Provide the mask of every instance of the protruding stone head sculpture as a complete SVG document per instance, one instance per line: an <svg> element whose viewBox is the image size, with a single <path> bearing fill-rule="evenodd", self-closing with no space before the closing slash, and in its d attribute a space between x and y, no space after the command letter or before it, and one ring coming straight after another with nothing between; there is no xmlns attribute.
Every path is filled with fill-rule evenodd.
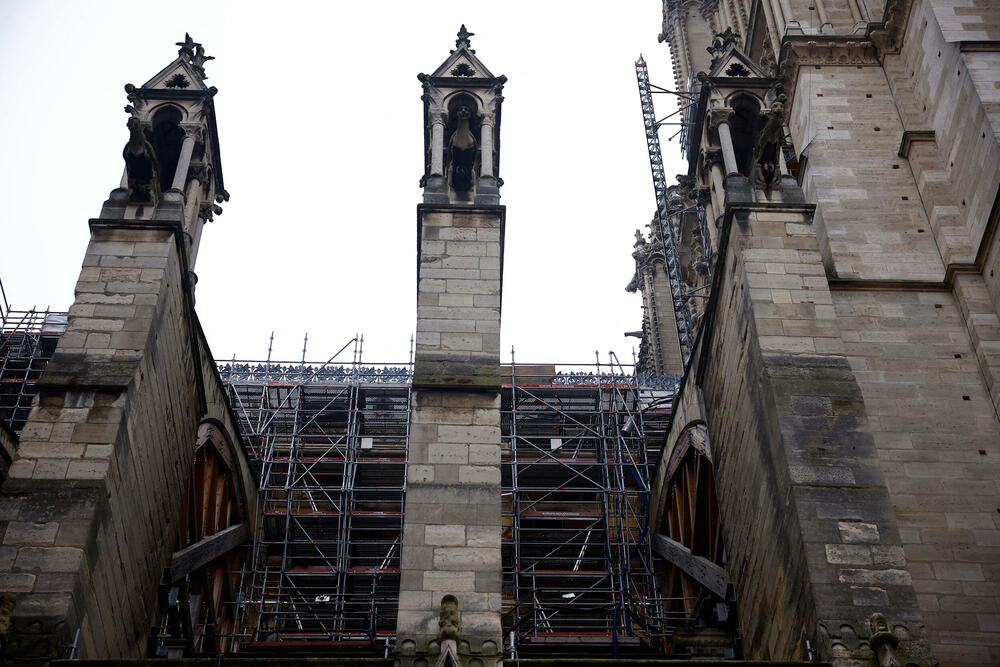
<svg viewBox="0 0 1000 667"><path fill-rule="evenodd" d="M441 601L441 608L439 620L440 638L442 641L450 639L456 641L459 639L460 623L460 615L458 609L458 601L455 596L450 594L444 596Z"/></svg>

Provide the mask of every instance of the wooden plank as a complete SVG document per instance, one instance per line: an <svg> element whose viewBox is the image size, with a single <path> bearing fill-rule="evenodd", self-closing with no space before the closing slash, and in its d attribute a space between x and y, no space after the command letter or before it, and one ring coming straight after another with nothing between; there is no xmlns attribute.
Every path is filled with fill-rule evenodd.
<svg viewBox="0 0 1000 667"><path fill-rule="evenodd" d="M171 583L181 580L188 574L243 543L249 536L249 531L246 524L241 523L225 529L213 535L204 538L194 544L174 553L169 570Z"/></svg>
<svg viewBox="0 0 1000 667"><path fill-rule="evenodd" d="M700 556L693 555L690 550L679 543L662 534L655 534L653 538L653 547L658 554L676 566L722 599L726 598L727 590L730 583L727 573L723 568Z"/></svg>

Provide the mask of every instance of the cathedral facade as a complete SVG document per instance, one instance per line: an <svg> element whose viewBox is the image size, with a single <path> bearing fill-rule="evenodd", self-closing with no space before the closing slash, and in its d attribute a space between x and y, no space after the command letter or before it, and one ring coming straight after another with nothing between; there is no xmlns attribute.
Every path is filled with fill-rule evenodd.
<svg viewBox="0 0 1000 667"><path fill-rule="evenodd" d="M663 38L669 49L688 171L667 186L651 95L650 67L636 63L657 205L648 232L636 232L634 290L644 301L640 356L634 368L500 365L499 349L506 208L500 202L500 127L505 77L489 70L463 25L447 59L420 80L424 105L424 168L417 211L417 322L412 359L401 367L317 364L216 363L193 306L201 230L228 202L205 48L186 35L174 60L140 87L129 84L123 176L95 219L67 321L46 317L0 338L4 379L20 378L0 434L4 478L0 493L0 629L4 659L18 665L77 660L263 659L276 664L320 657L328 664L466 665L603 663L617 660L704 659L867 665L997 664L1000 660L1000 287L999 266L1000 7L988 0L663 0Z"/></svg>

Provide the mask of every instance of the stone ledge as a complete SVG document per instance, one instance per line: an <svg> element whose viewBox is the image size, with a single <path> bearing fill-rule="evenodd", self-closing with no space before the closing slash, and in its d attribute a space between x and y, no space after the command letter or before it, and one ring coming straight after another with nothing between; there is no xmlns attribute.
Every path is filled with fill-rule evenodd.
<svg viewBox="0 0 1000 667"><path fill-rule="evenodd" d="M414 389L458 389L466 391L500 391L501 385L499 361L460 361L417 358L415 362L412 384Z"/></svg>

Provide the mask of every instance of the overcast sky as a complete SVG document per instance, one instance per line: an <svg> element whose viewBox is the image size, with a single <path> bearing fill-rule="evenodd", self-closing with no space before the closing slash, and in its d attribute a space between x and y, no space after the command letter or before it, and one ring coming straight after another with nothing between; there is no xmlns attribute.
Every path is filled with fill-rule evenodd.
<svg viewBox="0 0 1000 667"><path fill-rule="evenodd" d="M357 332L364 333L366 361L405 361L415 323L415 216L423 158L420 72L431 72L448 56L461 22L475 33L471 45L493 73L507 75L501 137L502 202L507 208L502 325L502 360L515 345L518 361L593 362L595 349L630 361L637 340L622 335L641 326L641 298L623 292L633 273L633 231L649 222L654 205L633 61L643 52L654 83L673 87L667 47L656 40L661 21L659 0L600 3L522 1L490 2L174 2L167 3L0 0L0 276L12 307L68 308L89 236L87 223L120 179L127 136L124 83L140 85L172 61L186 30L216 59L207 64L208 84L219 88L216 105L226 188L233 195L223 214L206 227L198 260L197 310L216 357L264 358L272 329L275 333L274 358L298 360L308 331L308 359L324 361ZM684 171L676 141L663 144L668 175ZM660 117L671 111L672 98L656 98Z"/></svg>

